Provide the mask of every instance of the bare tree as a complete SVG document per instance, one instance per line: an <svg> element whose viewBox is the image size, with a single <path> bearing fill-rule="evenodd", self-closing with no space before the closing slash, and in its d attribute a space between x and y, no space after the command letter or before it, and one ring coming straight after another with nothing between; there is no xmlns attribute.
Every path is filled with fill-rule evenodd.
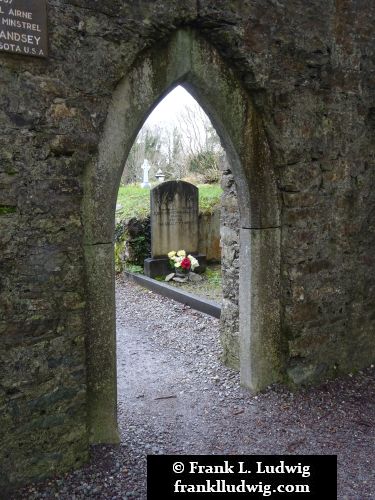
<svg viewBox="0 0 375 500"><path fill-rule="evenodd" d="M151 164L150 176L155 175L156 172L165 161L163 151L163 130L157 127L149 128L146 123L140 131L129 153L124 169L121 180L123 184L133 183L142 180L142 175L141 165L146 158Z"/></svg>
<svg viewBox="0 0 375 500"><path fill-rule="evenodd" d="M178 114L176 121L177 125L171 126L165 123L150 127L147 123L142 127L130 152L125 166L122 178L123 183L135 182L142 179L141 166L145 158L151 163L150 179L156 172L160 167L168 178L180 179L191 175L198 176L204 182L217 182L220 178L220 170L219 166L224 156L224 152L221 146L219 138L211 122L199 104L195 102L185 106L182 112Z"/></svg>
<svg viewBox="0 0 375 500"><path fill-rule="evenodd" d="M194 105L185 106L185 108L179 116L179 122L180 128L183 133L183 148L186 155L187 168L191 173L200 174L205 182L217 182L220 178L220 164L225 153L221 146L220 140L210 120L198 103L194 103Z"/></svg>

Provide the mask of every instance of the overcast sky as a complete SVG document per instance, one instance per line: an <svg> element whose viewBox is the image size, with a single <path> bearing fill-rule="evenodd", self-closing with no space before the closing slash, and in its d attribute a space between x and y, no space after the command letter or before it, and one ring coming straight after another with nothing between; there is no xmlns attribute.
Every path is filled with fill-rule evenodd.
<svg viewBox="0 0 375 500"><path fill-rule="evenodd" d="M151 126L164 124L169 125L173 128L173 125L178 124L177 119L178 114L182 112L185 106L189 105L193 106L197 104L197 102L182 86L178 86L169 93L159 104L149 116L146 123Z"/></svg>

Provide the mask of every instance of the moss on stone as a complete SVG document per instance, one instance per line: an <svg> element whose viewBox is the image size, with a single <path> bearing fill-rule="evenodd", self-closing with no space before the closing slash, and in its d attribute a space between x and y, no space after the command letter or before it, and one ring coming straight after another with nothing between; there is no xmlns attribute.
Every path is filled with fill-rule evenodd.
<svg viewBox="0 0 375 500"><path fill-rule="evenodd" d="M16 212L17 208L18 207L7 205L0 205L0 216L3 215L11 214Z"/></svg>

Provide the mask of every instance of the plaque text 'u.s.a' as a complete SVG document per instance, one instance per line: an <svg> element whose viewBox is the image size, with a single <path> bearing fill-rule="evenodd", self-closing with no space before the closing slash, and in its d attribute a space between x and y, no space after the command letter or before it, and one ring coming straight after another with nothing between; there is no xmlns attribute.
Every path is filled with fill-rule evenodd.
<svg viewBox="0 0 375 500"><path fill-rule="evenodd" d="M41 57L47 57L48 53L47 19L46 0L0 0L0 51L30 56Z"/></svg>

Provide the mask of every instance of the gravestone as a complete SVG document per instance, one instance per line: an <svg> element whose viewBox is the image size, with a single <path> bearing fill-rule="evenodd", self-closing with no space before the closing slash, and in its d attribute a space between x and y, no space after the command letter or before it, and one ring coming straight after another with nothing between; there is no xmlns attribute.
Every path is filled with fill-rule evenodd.
<svg viewBox="0 0 375 500"><path fill-rule="evenodd" d="M182 181L167 181L153 188L150 193L151 201L151 259L146 259L144 265L144 271L146 275L152 277L170 273L168 254L171 251L185 250L187 254L196 255L201 266L196 270L201 273L206 267L204 255L198 255L199 228L198 223L199 199L198 188L192 184Z"/></svg>
<svg viewBox="0 0 375 500"><path fill-rule="evenodd" d="M148 160L145 159L141 167L143 171L143 182L141 183L141 187L144 188L150 188L149 179L149 172L151 168L150 164L149 164Z"/></svg>
<svg viewBox="0 0 375 500"><path fill-rule="evenodd" d="M198 188L192 184L181 181L169 181L156 186L151 192L151 253L152 257L165 257L172 250L184 249L189 253L198 253Z"/></svg>

